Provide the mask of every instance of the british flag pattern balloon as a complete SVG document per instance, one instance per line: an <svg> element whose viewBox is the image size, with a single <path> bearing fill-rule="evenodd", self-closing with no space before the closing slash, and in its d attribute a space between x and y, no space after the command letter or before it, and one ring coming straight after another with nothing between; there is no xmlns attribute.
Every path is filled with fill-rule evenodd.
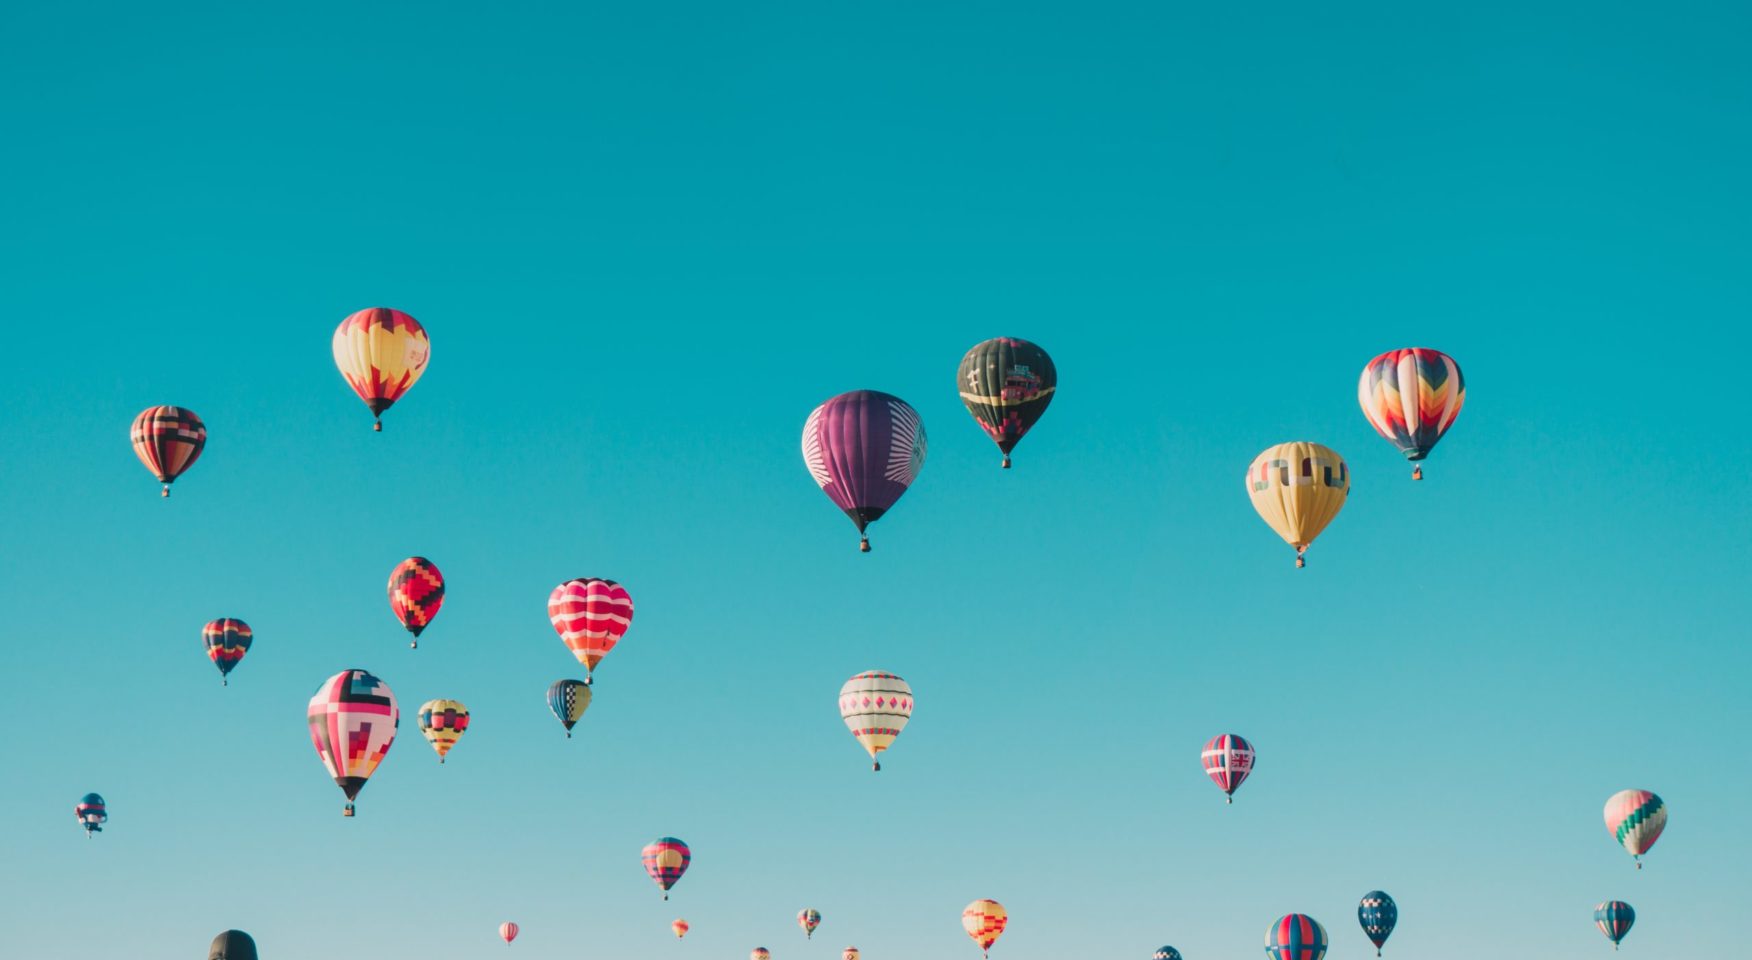
<svg viewBox="0 0 1752 960"><path fill-rule="evenodd" d="M1215 737L1205 745L1201 755L1203 766L1208 776L1224 792L1230 803L1236 789L1245 781L1252 771L1255 759L1255 750L1247 740L1236 734L1222 734Z"/></svg>

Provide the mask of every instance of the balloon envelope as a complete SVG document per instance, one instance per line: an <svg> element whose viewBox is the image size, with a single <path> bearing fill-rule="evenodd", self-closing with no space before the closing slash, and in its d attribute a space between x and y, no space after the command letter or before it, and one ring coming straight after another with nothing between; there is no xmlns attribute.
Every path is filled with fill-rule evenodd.
<svg viewBox="0 0 1752 960"><path fill-rule="evenodd" d="M806 939L811 939L813 931L821 923L821 915L819 911L807 908L800 911L797 917L798 926L806 932Z"/></svg>
<svg viewBox="0 0 1752 960"><path fill-rule="evenodd" d="M858 948L847 946L842 952L842 960L860 960L861 955Z"/></svg>
<svg viewBox="0 0 1752 960"><path fill-rule="evenodd" d="M348 384L377 418L408 391L424 372L431 355L427 333L415 319L401 311L378 307L358 311L341 322L331 341L336 365Z"/></svg>
<svg viewBox="0 0 1752 960"><path fill-rule="evenodd" d="M1322 960L1328 948L1327 934L1323 927L1310 916L1299 914L1291 914L1281 918L1268 929L1265 939L1265 950L1270 960Z"/></svg>
<svg viewBox="0 0 1752 960"><path fill-rule="evenodd" d="M216 936L210 947L208 960L258 960L256 945L251 936L239 930L228 930Z"/></svg>
<svg viewBox="0 0 1752 960"><path fill-rule="evenodd" d="M1164 946L1157 949L1153 956L1153 960L1182 960L1181 955L1177 949L1171 946Z"/></svg>
<svg viewBox="0 0 1752 960"><path fill-rule="evenodd" d="M771 954L769 950L763 947L757 947L751 951L750 960L770 960Z"/></svg>
<svg viewBox="0 0 1752 960"><path fill-rule="evenodd" d="M1253 505L1263 520L1288 543L1297 549L1297 565L1301 567L1306 549L1335 517L1345 504L1349 490L1348 468L1341 456L1331 449L1315 443L1299 441L1275 445L1265 450L1250 465L1245 479L1246 487Z"/></svg>
<svg viewBox="0 0 1752 960"><path fill-rule="evenodd" d="M987 953L991 947L1002 934L1007 925L1007 913L1001 904L988 898L971 902L963 911L962 920L965 932L981 947L983 953Z"/></svg>
<svg viewBox="0 0 1752 960"><path fill-rule="evenodd" d="M130 439L137 457L163 485L163 495L168 496L170 485L198 459L203 451L207 432L202 421L193 411L175 406L161 405L148 408L137 415L130 429Z"/></svg>
<svg viewBox="0 0 1752 960"><path fill-rule="evenodd" d="M559 585L549 594L548 609L551 623L567 647L587 670L586 684L591 682L593 669L617 644L629 628L635 608L627 590L614 581L594 577L573 579Z"/></svg>
<svg viewBox="0 0 1752 960"><path fill-rule="evenodd" d="M393 569L388 582L388 596L392 611L405 628L417 639L439 611L445 599L445 584L441 572L429 559L415 556L404 560Z"/></svg>
<svg viewBox="0 0 1752 960"><path fill-rule="evenodd" d="M253 641L253 634L250 627L242 620L234 618L220 618L208 622L203 629L203 640L209 657L221 673L223 682L228 685L228 676L248 651Z"/></svg>
<svg viewBox="0 0 1752 960"><path fill-rule="evenodd" d="M677 939L683 938L690 928L690 924L683 919L676 919L671 924L672 930Z"/></svg>
<svg viewBox="0 0 1752 960"><path fill-rule="evenodd" d="M1635 921L1635 912L1627 902L1613 900L1600 903L1595 909L1594 918L1597 928L1616 946L1630 930Z"/></svg>
<svg viewBox="0 0 1752 960"><path fill-rule="evenodd" d="M1465 398L1464 379L1456 362L1445 354L1425 347L1387 351L1366 364L1359 381L1359 402L1364 414L1380 435L1392 442L1409 461L1422 461L1457 418Z"/></svg>
<svg viewBox="0 0 1752 960"><path fill-rule="evenodd" d="M502 923L499 928L499 934L501 938L506 944L510 944L514 940L518 934L520 929L517 923L507 921Z"/></svg>
<svg viewBox="0 0 1752 960"><path fill-rule="evenodd" d="M570 732L587 710L592 700L592 689L582 681L563 679L553 683L548 689L547 698L550 709L563 725L569 738Z"/></svg>
<svg viewBox="0 0 1752 960"><path fill-rule="evenodd" d="M450 750L468 728L470 719L468 709L459 701L447 699L433 699L422 704L418 713L418 723L422 733L437 753L442 763Z"/></svg>
<svg viewBox="0 0 1752 960"><path fill-rule="evenodd" d="M672 837L662 837L646 845L642 851L642 863L648 875L664 892L667 900L667 892L682 877L691 862L691 851L683 841Z"/></svg>
<svg viewBox="0 0 1752 960"><path fill-rule="evenodd" d="M352 816L353 801L387 753L394 740L399 721L399 712L395 696L386 683L364 670L350 669L336 674L323 682L308 704L307 715L313 744L322 763L347 797L346 815Z"/></svg>
<svg viewBox="0 0 1752 960"><path fill-rule="evenodd" d="M1232 795L1251 773L1256 759L1256 751L1246 739L1234 734L1222 734L1213 738L1204 747L1201 758L1205 771L1212 781L1228 796Z"/></svg>
<svg viewBox="0 0 1752 960"><path fill-rule="evenodd" d="M1640 856L1653 846L1664 830L1667 820L1667 811L1661 798L1649 791L1632 789L1618 792L1608 799L1604 811L1606 827L1633 858L1637 858L1640 869Z"/></svg>
<svg viewBox="0 0 1752 960"><path fill-rule="evenodd" d="M880 770L878 754L888 749L908 723L913 709L914 699L909 685L896 675L878 671L870 671L854 676L843 685L839 695L839 707L843 721L873 760L873 769Z"/></svg>
<svg viewBox="0 0 1752 960"><path fill-rule="evenodd" d="M976 344L962 359L958 372L958 387L964 404L978 424L1004 453L1003 466L1010 466L1010 452L1043 414L1056 393L1056 370L1051 359L1041 347L1020 338L999 337Z"/></svg>
<svg viewBox="0 0 1752 960"><path fill-rule="evenodd" d="M1393 899L1383 891L1376 890L1365 894L1359 904L1358 913L1359 922L1368 938L1377 948L1378 955L1397 923L1397 907Z"/></svg>
<svg viewBox="0 0 1752 960"><path fill-rule="evenodd" d="M107 809L104 799L96 793L88 793L82 797L75 807L76 818L88 835L102 831L102 824L107 822Z"/></svg>
<svg viewBox="0 0 1752 960"><path fill-rule="evenodd" d="M926 435L917 411L897 397L878 391L858 390L833 397L812 411L803 428L802 451L807 469L826 495L851 518L860 533L892 507L917 477L926 455ZM861 547L868 549L867 537Z"/></svg>

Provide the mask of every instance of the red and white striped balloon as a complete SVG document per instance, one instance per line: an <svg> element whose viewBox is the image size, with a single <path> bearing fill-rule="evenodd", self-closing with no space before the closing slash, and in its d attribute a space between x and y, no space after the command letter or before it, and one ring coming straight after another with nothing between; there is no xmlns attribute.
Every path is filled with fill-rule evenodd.
<svg viewBox="0 0 1752 960"><path fill-rule="evenodd" d="M520 928L516 923L508 921L501 924L499 928L499 935L508 946L517 936Z"/></svg>
<svg viewBox="0 0 1752 960"><path fill-rule="evenodd" d="M1202 755L1203 766L1207 774L1226 795L1231 803L1233 793L1251 773L1255 760L1255 751L1251 744L1241 736L1232 734L1223 734L1215 737L1205 745Z"/></svg>
<svg viewBox="0 0 1752 960"><path fill-rule="evenodd" d="M627 590L614 581L597 578L579 578L562 583L553 590L548 601L550 620L561 639L587 671L586 684L593 682L591 673L598 662L613 649L629 627L634 611L633 603Z"/></svg>

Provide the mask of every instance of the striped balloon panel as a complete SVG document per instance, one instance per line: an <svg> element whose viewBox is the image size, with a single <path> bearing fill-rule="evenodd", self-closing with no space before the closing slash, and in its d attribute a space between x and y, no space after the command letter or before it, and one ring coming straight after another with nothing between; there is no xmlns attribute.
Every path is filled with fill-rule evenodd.
<svg viewBox="0 0 1752 960"><path fill-rule="evenodd" d="M611 651L628 629L635 610L628 591L614 581L596 578L578 578L559 585L550 594L548 609L553 626L569 650L590 671Z"/></svg>
<svg viewBox="0 0 1752 960"><path fill-rule="evenodd" d="M1632 856L1640 856L1653 845L1663 832L1667 821L1667 811L1662 800L1658 796L1647 790L1624 790L1615 794L1607 801L1604 811L1605 824L1617 840Z"/></svg>
<svg viewBox="0 0 1752 960"><path fill-rule="evenodd" d="M1360 902L1358 910L1359 922L1367 936L1378 949L1382 947L1392 932L1397 922L1397 905L1387 893L1377 890L1366 894Z"/></svg>
<svg viewBox="0 0 1752 960"><path fill-rule="evenodd" d="M1268 929L1265 939L1265 951L1272 960L1322 960L1328 948L1327 931L1316 921L1307 915L1291 914L1281 918Z"/></svg>
<svg viewBox="0 0 1752 960"><path fill-rule="evenodd" d="M967 352L958 368L958 385L961 399L978 424L1005 454L1009 454L1019 441L1040 418L1054 397L1056 389L1056 369L1044 349L1028 341L1015 338L1001 337L982 342Z"/></svg>
<svg viewBox="0 0 1752 960"><path fill-rule="evenodd" d="M813 930L821 923L821 915L819 911L812 909L803 909L797 916L798 925L806 932L806 937L812 937Z"/></svg>
<svg viewBox="0 0 1752 960"><path fill-rule="evenodd" d="M1349 489L1348 466L1338 453L1320 444L1302 441L1279 444L1264 450L1247 469L1245 485L1256 512L1286 541L1300 550L1311 544L1345 505Z"/></svg>
<svg viewBox="0 0 1752 960"><path fill-rule="evenodd" d="M202 453L207 433L202 421L194 412L181 407L162 405L147 408L136 417L130 428L130 439L137 456L161 483L170 484L196 461Z"/></svg>
<svg viewBox="0 0 1752 960"><path fill-rule="evenodd" d="M228 675L250 648L253 638L252 630L244 621L233 618L221 618L208 622L203 629L203 639L209 657L223 675Z"/></svg>
<svg viewBox="0 0 1752 960"><path fill-rule="evenodd" d="M460 702L448 699L434 699L421 705L418 714L419 728L442 760L464 732L468 729L470 718L467 708Z"/></svg>
<svg viewBox="0 0 1752 960"><path fill-rule="evenodd" d="M428 626L443 604L445 597L445 584L441 571L429 560L422 557L410 557L400 563L393 569L388 582L388 596L392 611L405 628L416 637Z"/></svg>
<svg viewBox="0 0 1752 960"><path fill-rule="evenodd" d="M500 925L499 934L502 940L509 945L517 936L520 930L519 925L513 922L505 922Z"/></svg>
<svg viewBox="0 0 1752 960"><path fill-rule="evenodd" d="M1459 366L1451 357L1433 349L1413 348L1389 351L1374 358L1364 368L1359 383L1359 402L1366 416L1377 431L1413 461L1423 459L1457 418L1464 401L1465 385Z"/></svg>
<svg viewBox="0 0 1752 960"><path fill-rule="evenodd" d="M1202 763L1207 774L1225 794L1231 795L1245 781L1252 771L1256 756L1255 750L1249 742L1239 735L1223 734L1215 737L1205 745L1201 755Z"/></svg>
<svg viewBox="0 0 1752 960"><path fill-rule="evenodd" d="M852 733L872 757L888 749L909 721L914 702L910 686L902 679L892 674L872 671L854 676L843 685L839 695L839 706L842 718Z"/></svg>
<svg viewBox="0 0 1752 960"><path fill-rule="evenodd" d="M107 807L102 797L94 793L88 793L82 797L75 807L76 820L89 832L101 832L101 824L107 821Z"/></svg>
<svg viewBox="0 0 1752 960"><path fill-rule="evenodd" d="M393 742L399 722L399 712L395 697L387 684L364 670L352 669L338 673L324 682L308 704L308 719L313 743L323 764L350 800L354 799L387 753Z"/></svg>
<svg viewBox="0 0 1752 960"><path fill-rule="evenodd" d="M1609 901L1600 903L1595 909L1594 918L1596 925L1606 937L1617 945L1630 930L1635 921L1635 912L1630 905L1622 901Z"/></svg>
<svg viewBox="0 0 1752 960"><path fill-rule="evenodd" d="M962 920L965 932L981 947L982 951L987 951L1002 934L1007 925L1007 911L998 902L988 899L973 901L964 909Z"/></svg>
<svg viewBox="0 0 1752 960"><path fill-rule="evenodd" d="M405 394L424 372L430 357L430 345L426 331L408 314L388 308L369 308L350 315L336 328L332 343L335 362L349 385L369 407L374 415L379 415Z"/></svg>
<svg viewBox="0 0 1752 960"><path fill-rule="evenodd" d="M691 851L683 841L670 837L656 839L642 849L642 863L647 873L660 888L667 891L682 877L691 861Z"/></svg>
<svg viewBox="0 0 1752 960"><path fill-rule="evenodd" d="M592 689L581 681L563 679L552 684L548 691L547 698L550 709L568 732L580 720L590 705L592 698Z"/></svg>
<svg viewBox="0 0 1752 960"><path fill-rule="evenodd" d="M926 435L917 411L900 399L879 391L859 390L835 396L814 410L805 423L802 441L803 457L813 478L833 502L849 515L860 531L891 508L918 475L926 454Z"/></svg>
<svg viewBox="0 0 1752 960"><path fill-rule="evenodd" d="M1153 954L1153 960L1182 960L1181 955L1177 949L1171 946L1162 946Z"/></svg>

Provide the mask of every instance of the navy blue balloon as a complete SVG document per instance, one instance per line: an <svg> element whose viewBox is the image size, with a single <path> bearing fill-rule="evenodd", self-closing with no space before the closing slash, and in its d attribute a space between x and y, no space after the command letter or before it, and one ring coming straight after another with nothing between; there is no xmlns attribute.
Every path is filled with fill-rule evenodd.
<svg viewBox="0 0 1752 960"><path fill-rule="evenodd" d="M1182 960L1181 954L1172 946L1162 946L1153 954L1153 960Z"/></svg>
<svg viewBox="0 0 1752 960"><path fill-rule="evenodd" d="M1377 948L1377 955L1380 956L1382 947L1396 926L1397 918L1397 906L1393 899L1385 892L1377 890L1370 892L1363 897L1358 908L1358 919L1365 933Z"/></svg>

